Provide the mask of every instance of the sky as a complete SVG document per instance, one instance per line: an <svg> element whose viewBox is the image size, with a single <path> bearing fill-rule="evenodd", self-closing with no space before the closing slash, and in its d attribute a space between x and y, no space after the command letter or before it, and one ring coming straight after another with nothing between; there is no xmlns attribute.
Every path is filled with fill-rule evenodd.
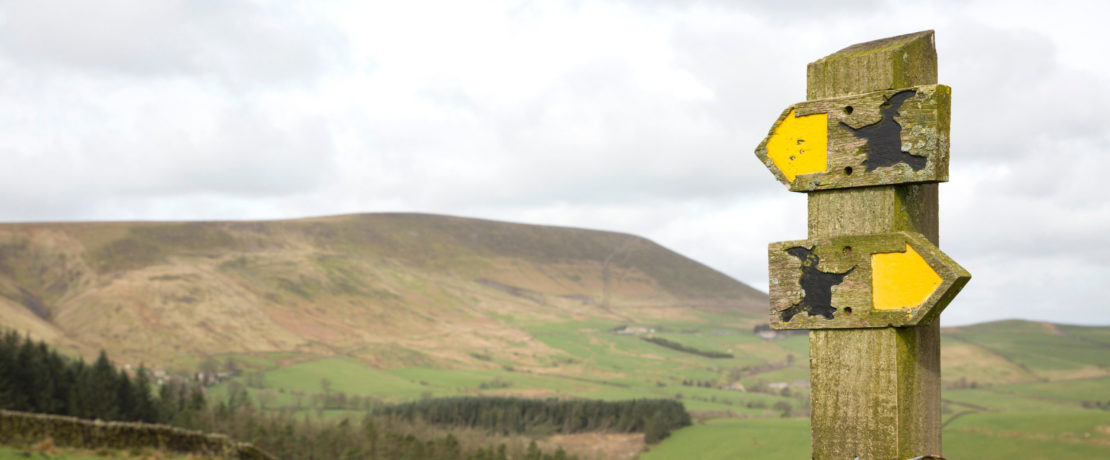
<svg viewBox="0 0 1110 460"><path fill-rule="evenodd" d="M1103 32L1107 2L981 1L550 1L304 1L0 1L0 222L112 220L218 220L273 219L369 212L421 212L616 231L644 236L762 290L767 290L767 243L806 238L806 196L787 191L754 156L755 148L784 108L805 99L805 65L851 44L934 28L941 83L953 87L950 182L940 185L940 247L974 276L941 317L946 326L1010 318L1110 325L1110 244L1110 204L1101 182L1110 164L1110 43Z"/></svg>

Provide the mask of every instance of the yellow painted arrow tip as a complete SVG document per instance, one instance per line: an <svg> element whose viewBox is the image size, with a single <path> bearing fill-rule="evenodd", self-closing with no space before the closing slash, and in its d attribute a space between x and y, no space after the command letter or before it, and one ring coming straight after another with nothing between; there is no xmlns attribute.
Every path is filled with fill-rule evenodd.
<svg viewBox="0 0 1110 460"><path fill-rule="evenodd" d="M925 302L942 283L942 279L923 257L907 244L905 253L877 253L871 255L872 271L872 291L873 310L890 310L916 308Z"/></svg>
<svg viewBox="0 0 1110 460"><path fill-rule="evenodd" d="M827 171L827 114L823 113L797 117L793 109L789 113L774 130L766 144L767 156L791 183L798 175Z"/></svg>

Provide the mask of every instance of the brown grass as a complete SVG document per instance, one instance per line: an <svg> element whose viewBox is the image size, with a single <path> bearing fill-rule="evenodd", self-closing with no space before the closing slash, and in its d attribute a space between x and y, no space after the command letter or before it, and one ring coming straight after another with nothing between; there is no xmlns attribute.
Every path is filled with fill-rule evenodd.
<svg viewBox="0 0 1110 460"><path fill-rule="evenodd" d="M950 341L943 346L941 351L942 375L945 382L956 381L962 377L980 383L1000 384L1038 381L1040 377L1031 374L1026 370L991 350L978 345L956 341Z"/></svg>
<svg viewBox="0 0 1110 460"><path fill-rule="evenodd" d="M636 458L645 448L644 437L643 433L579 433L554 435L536 444L545 452L554 451L561 446L568 454L576 455L584 459L609 459L620 460Z"/></svg>
<svg viewBox="0 0 1110 460"><path fill-rule="evenodd" d="M705 267L645 240L622 234L425 215L381 214L260 222L208 222L0 224L0 251L7 255L0 270L0 312L5 324L29 332L32 336L91 357L103 347L115 361L159 367L185 364L210 355L302 350L326 353L351 352L392 342L428 358L430 364L477 363L465 350L511 350L524 367L553 352L504 317L538 322L601 318L617 321L646 317L694 319L689 306L726 304L761 306L762 295ZM52 316L47 321L36 317L21 303L20 288L43 298ZM404 365L389 354L364 354L362 360L377 366ZM528 291L527 298L477 282L481 278ZM608 306L600 304L606 296L602 275L605 258L609 258Z"/></svg>

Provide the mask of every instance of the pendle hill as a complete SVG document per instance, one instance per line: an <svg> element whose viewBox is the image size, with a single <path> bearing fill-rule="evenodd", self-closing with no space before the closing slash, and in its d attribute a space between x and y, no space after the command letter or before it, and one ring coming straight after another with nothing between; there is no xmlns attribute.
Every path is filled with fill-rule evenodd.
<svg viewBox="0 0 1110 460"><path fill-rule="evenodd" d="M693 418L693 425L676 430L660 442L648 441L642 432L531 432L546 453L561 447L580 458L744 458L805 458L809 453L808 337L805 332L785 334L768 331L767 295L648 240L628 234L419 214L364 214L277 221L239 222L128 222L0 224L0 326L42 340L63 353L92 362L102 349L121 369L145 364L155 377L200 379L212 408L250 400L261 413L324 421L361 417L369 407L468 399L472 397L622 401L649 399L678 401ZM1014 320L942 329L942 414L945 456L949 458L1109 458L1110 444L1110 327L1062 325ZM267 447L261 439L238 439Z"/></svg>
<svg viewBox="0 0 1110 460"><path fill-rule="evenodd" d="M471 366L475 349L544 359L558 352L530 339L521 324L592 319L629 323L642 318L696 318L696 314L731 312L760 317L766 307L766 294L645 239L628 234L419 214L365 214L281 221L244 222L0 224L0 315L8 326L90 358L102 348L119 363L192 368L201 357L229 353L295 352L317 354L349 354L368 364L387 367L407 363L437 367Z"/></svg>

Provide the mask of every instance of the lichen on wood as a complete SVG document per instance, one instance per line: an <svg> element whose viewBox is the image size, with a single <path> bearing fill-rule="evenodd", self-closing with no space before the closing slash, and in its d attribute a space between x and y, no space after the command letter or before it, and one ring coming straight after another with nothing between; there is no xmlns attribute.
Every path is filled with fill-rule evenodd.
<svg viewBox="0 0 1110 460"><path fill-rule="evenodd" d="M776 329L808 329L905 327L933 321L970 278L970 274L919 234L910 232L888 233L812 238L805 240L771 243L768 250L769 267L770 325ZM885 310L874 309L873 262L875 255L905 253L910 246L941 279L934 292L914 308ZM825 300L830 314L822 315L809 311L811 306L799 309L813 293L803 285L807 269L802 258L796 255L796 248L803 248L815 265L808 268L826 274L844 274L843 279L830 286L819 286L831 291Z"/></svg>
<svg viewBox="0 0 1110 460"><path fill-rule="evenodd" d="M909 183L943 182L948 180L950 88L943 85L922 85L797 103L785 109L756 150L756 154L769 170L792 191L804 192L855 187ZM826 114L826 165L823 171L792 176L780 170L769 150L771 142L791 113L795 118ZM896 138L894 149L905 158L876 166L875 161L879 151L868 139L860 136L856 131L872 128L882 124L890 124ZM895 107L890 107L896 95L902 96ZM884 109L889 112L889 117L883 114Z"/></svg>
<svg viewBox="0 0 1110 460"><path fill-rule="evenodd" d="M809 64L807 71L807 99L812 100L920 85L937 84L937 57L933 30L918 32L852 45Z"/></svg>
<svg viewBox="0 0 1110 460"><path fill-rule="evenodd" d="M941 454L939 320L904 328L826 329L810 331L811 424L814 459L905 459L928 454ZM932 84L937 84L937 64L932 31L925 31L851 46L808 65L807 100L816 100ZM809 238L905 231L919 233L937 245L937 183L921 183L828 190L809 193Z"/></svg>

